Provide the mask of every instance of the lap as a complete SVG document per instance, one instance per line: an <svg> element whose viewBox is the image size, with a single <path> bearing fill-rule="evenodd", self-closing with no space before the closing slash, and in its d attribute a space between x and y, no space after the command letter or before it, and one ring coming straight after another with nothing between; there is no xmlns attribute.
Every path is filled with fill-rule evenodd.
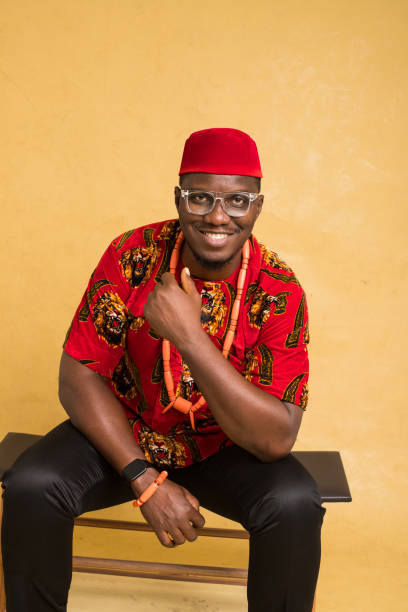
<svg viewBox="0 0 408 612"><path fill-rule="evenodd" d="M291 454L284 458L270 463L264 463L239 446L233 445L199 463L184 469L170 471L170 477L185 487L198 498L202 506L216 513L238 522L250 531L254 509L259 506L266 500L273 501L281 508L309 503L321 509L321 498L315 481L300 462Z"/></svg>
<svg viewBox="0 0 408 612"><path fill-rule="evenodd" d="M23 453L4 477L3 481L6 493L5 502L9 495L24 495L27 491L39 495L42 491L49 500L64 505L64 510L74 516L90 511L123 503L133 498L133 493L128 483L123 479L94 447L82 433L67 420L56 427Z"/></svg>
<svg viewBox="0 0 408 612"><path fill-rule="evenodd" d="M315 503L320 505L320 496L316 484L308 472L292 455L271 463L263 463L253 455L238 446L232 445L202 461L185 468L169 469L169 478L187 489L196 496L202 506L220 515L240 523L249 530L254 507L267 497L282 500L298 495L314 499ZM26 487L47 489L62 498L72 516L130 501L134 496L129 484L117 473L87 439L67 420L56 427L21 455L13 467L4 477L6 489L16 480L22 490Z"/></svg>

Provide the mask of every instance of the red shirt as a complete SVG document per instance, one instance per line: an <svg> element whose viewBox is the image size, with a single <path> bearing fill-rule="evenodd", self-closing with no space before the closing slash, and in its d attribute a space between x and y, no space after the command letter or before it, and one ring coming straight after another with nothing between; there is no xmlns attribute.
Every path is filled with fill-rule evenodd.
<svg viewBox="0 0 408 612"><path fill-rule="evenodd" d="M233 443L218 426L207 404L195 413L196 433L192 430L189 417L174 409L162 414L169 401L163 377L162 341L143 317L143 309L148 295L164 272L168 271L170 257L179 228L178 220L170 220L131 230L114 239L108 247L93 274L73 319L64 347L68 354L104 377L124 408L136 440L149 460L161 466L183 467L206 458ZM308 341L307 309L305 295L292 270L274 253L261 244L252 235L249 263L237 329L228 360L251 383L283 400L305 408L307 403L308 359L306 345ZM201 321L212 341L221 351L234 299L239 271L239 266L229 278L219 281L205 281L192 277L202 298ZM196 402L200 394L187 366L172 345L170 362L176 394ZM180 259L175 278L179 283L182 264Z"/></svg>

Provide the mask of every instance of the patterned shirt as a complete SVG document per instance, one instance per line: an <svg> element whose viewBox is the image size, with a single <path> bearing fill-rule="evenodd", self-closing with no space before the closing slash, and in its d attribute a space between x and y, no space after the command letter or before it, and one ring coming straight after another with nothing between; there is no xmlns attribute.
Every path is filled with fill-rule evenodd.
<svg viewBox="0 0 408 612"><path fill-rule="evenodd" d="M184 467L207 457L234 443L220 429L207 404L195 413L196 433L191 426L189 416L174 409L162 414L169 401L163 375L162 341L142 315L148 294L164 272L168 271L170 258L179 229L177 219L152 224L126 232L111 242L93 273L66 337L64 348L68 354L103 377L123 407L136 440L148 460L160 466ZM250 236L250 257L237 329L229 357L230 363L251 383L282 400L296 404L305 409L307 403L308 359L306 345L309 339L305 294L293 272L279 257ZM229 323L240 266L224 281L208 281L192 278L202 299L201 322L213 343L221 350ZM176 396L181 396L195 403L201 394L186 364L172 345L170 362ZM176 272L176 280L180 283L181 257Z"/></svg>

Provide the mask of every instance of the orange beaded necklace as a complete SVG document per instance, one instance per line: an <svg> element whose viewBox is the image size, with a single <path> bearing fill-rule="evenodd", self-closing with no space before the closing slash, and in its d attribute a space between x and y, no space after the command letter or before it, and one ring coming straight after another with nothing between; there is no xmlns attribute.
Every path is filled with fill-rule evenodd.
<svg viewBox="0 0 408 612"><path fill-rule="evenodd" d="M164 378L170 402L161 413L163 414L173 407L184 414L189 414L192 428L195 431L194 413L206 403L203 394L193 406L192 402L184 398L175 396L174 387L174 383L170 367L170 342L164 338L162 348ZM230 323L223 345L222 353L225 358L228 358L235 334L237 326L243 291L248 265L250 252L248 239L243 246L241 267L238 278L236 295L232 309ZM170 261L170 273L174 275L179 260L181 247L184 239L181 231L175 244Z"/></svg>

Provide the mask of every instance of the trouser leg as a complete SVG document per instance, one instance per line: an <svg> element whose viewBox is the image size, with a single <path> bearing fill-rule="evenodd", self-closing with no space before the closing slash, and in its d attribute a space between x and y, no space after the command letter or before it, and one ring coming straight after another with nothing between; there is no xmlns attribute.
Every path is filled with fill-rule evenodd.
<svg viewBox="0 0 408 612"><path fill-rule="evenodd" d="M93 447L69 422L64 422L24 453L4 478L4 509L2 539L8 612L65 612L71 577L73 518L81 513L122 503L133 498L132 490ZM180 470L169 470L170 478L189 489L206 508L241 523L250 532L250 549L248 583L248 612L310 612L320 561L320 528L325 510L320 506L320 496L313 480L303 467L292 456L267 465L237 446L228 448L200 463Z"/></svg>
<svg viewBox="0 0 408 612"><path fill-rule="evenodd" d="M6 474L3 481L4 493L4 506L2 530L2 542L7 608L7 612L65 612L72 572L72 541L74 517L85 512L122 503L134 497L130 488L78 430L67 420L57 427L25 452Z"/></svg>
<svg viewBox="0 0 408 612"><path fill-rule="evenodd" d="M247 595L249 612L311 612L320 563L320 531L325 510L321 505L320 494L312 477L292 455L272 463L262 463L254 456L237 446L232 446L200 463L185 469L172 471L170 477L189 489L200 501L203 506L221 515L241 523L250 532L250 542Z"/></svg>

